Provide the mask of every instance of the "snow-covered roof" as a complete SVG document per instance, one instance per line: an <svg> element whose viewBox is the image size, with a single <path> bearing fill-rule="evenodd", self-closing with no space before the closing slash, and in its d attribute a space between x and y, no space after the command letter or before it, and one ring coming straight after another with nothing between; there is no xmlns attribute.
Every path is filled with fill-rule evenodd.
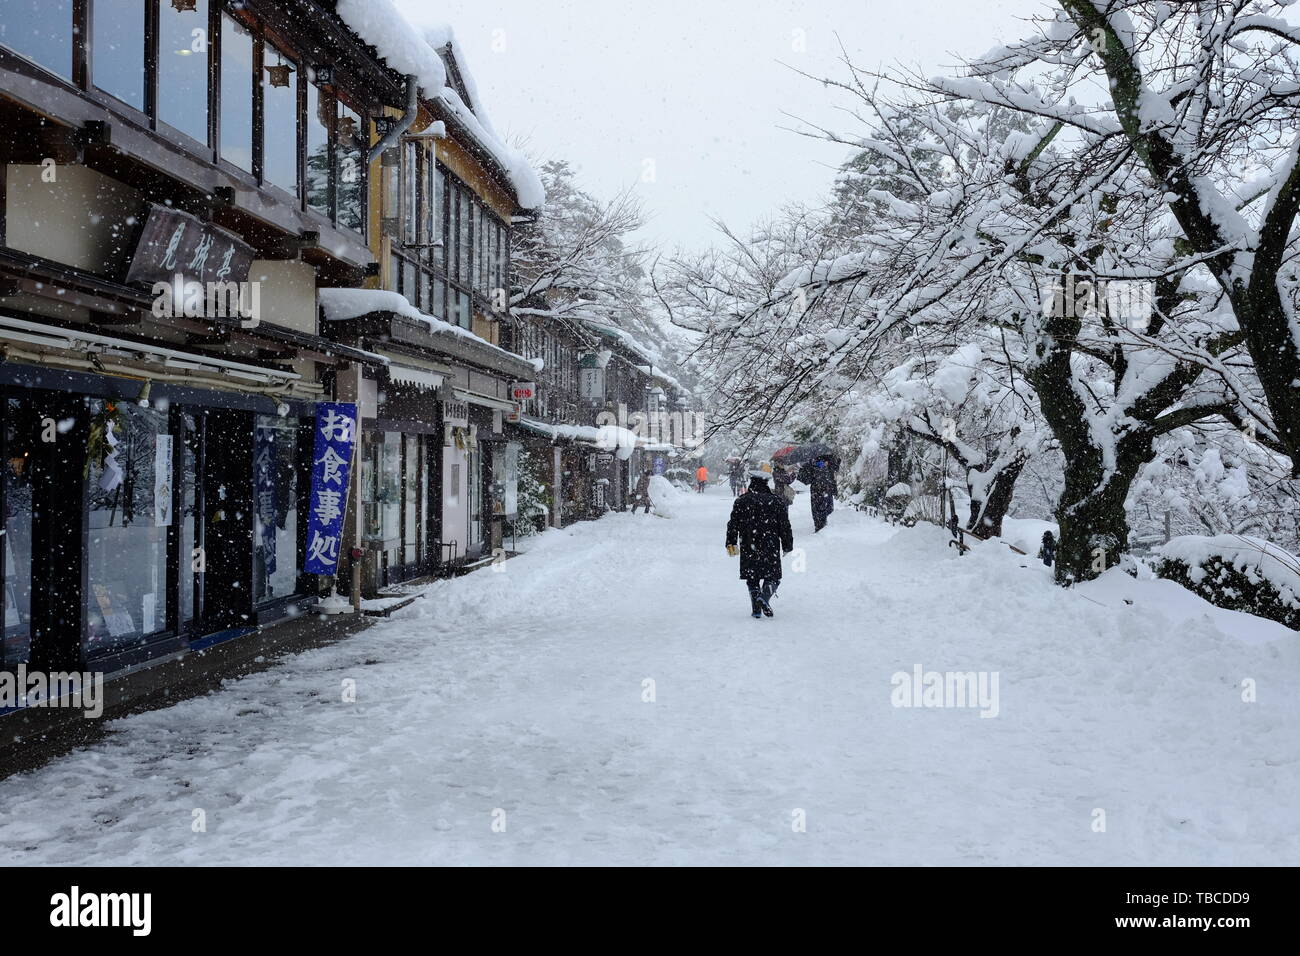
<svg viewBox="0 0 1300 956"><path fill-rule="evenodd" d="M640 441L644 446L643 441L631 430L612 424L594 426L563 424L552 424L521 416L520 423L523 427L547 436L553 440L562 439L593 445L603 450L615 452L621 460L627 460Z"/></svg>
<svg viewBox="0 0 1300 956"><path fill-rule="evenodd" d="M494 351L517 361L532 365L535 370L541 370L537 360L527 358L494 345L469 330L422 312L416 308L401 294L384 290L345 288L320 288L319 299L326 320L337 321L352 319L374 312L391 312L427 325L431 331L451 334L471 340L477 345Z"/></svg>
<svg viewBox="0 0 1300 956"><path fill-rule="evenodd" d="M374 46L387 65L401 74L416 76L427 100L436 100L503 169L521 206L526 209L539 209L545 202L545 192L539 176L521 153L504 143L493 127L484 110L462 51L449 25L438 24L419 31L387 0L337 0L336 8L339 16L362 39ZM446 67L438 51L449 47L464 88L471 101L467 103L449 82Z"/></svg>

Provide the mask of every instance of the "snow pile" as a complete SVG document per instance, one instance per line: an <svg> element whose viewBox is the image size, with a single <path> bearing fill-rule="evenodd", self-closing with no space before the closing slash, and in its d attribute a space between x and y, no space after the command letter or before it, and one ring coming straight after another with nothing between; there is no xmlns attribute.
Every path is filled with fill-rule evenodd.
<svg viewBox="0 0 1300 956"><path fill-rule="evenodd" d="M504 169L522 208L537 209L545 203L545 192L537 173L520 153L504 143L492 127L480 102L466 104L455 89L449 85L446 69L436 49L450 44L468 94L476 102L478 97L463 53L448 25L430 27L422 36L389 0L338 0L336 7L340 17L357 35L376 48L387 65L402 75L415 75L426 97L436 99Z"/></svg>
<svg viewBox="0 0 1300 956"><path fill-rule="evenodd" d="M340 321L352 319L374 312L391 312L427 325L434 333L445 333L473 340L476 344L537 368L536 363L532 360L494 345L471 331L417 310L402 294L384 290L347 288L320 288L319 299L326 321Z"/></svg>
<svg viewBox="0 0 1300 956"><path fill-rule="evenodd" d="M664 475L655 475L650 478L649 489L649 495L656 513L663 517L672 518L677 516L680 510L681 499L688 496L678 488Z"/></svg>

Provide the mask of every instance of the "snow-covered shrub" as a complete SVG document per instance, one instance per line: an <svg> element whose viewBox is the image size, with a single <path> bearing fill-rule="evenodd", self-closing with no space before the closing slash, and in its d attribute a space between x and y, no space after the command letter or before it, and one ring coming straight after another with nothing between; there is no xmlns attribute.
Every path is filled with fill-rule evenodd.
<svg viewBox="0 0 1300 956"><path fill-rule="evenodd" d="M1173 538L1155 554L1155 571L1158 576L1178 582L1217 606L1249 613L1276 621L1300 631L1300 558L1260 538L1236 535L1186 536Z"/></svg>

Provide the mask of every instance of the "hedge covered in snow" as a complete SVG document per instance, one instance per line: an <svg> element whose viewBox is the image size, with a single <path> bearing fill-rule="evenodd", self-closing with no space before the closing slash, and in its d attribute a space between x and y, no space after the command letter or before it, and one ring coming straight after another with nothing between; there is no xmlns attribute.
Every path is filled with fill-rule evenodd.
<svg viewBox="0 0 1300 956"><path fill-rule="evenodd" d="M1154 566L1157 575L1181 584L1217 606L1249 613L1276 621L1300 631L1300 558L1260 538L1237 535L1212 536L1185 536L1173 538L1156 552Z"/></svg>

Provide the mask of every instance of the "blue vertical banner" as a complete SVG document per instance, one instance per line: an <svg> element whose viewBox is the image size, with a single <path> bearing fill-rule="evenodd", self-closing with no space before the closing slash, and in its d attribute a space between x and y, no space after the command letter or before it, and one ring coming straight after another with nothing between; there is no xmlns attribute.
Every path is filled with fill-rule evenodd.
<svg viewBox="0 0 1300 956"><path fill-rule="evenodd" d="M348 480L357 430L357 407L355 403L324 402L317 405L311 479L305 574L334 575L337 571L349 485Z"/></svg>

